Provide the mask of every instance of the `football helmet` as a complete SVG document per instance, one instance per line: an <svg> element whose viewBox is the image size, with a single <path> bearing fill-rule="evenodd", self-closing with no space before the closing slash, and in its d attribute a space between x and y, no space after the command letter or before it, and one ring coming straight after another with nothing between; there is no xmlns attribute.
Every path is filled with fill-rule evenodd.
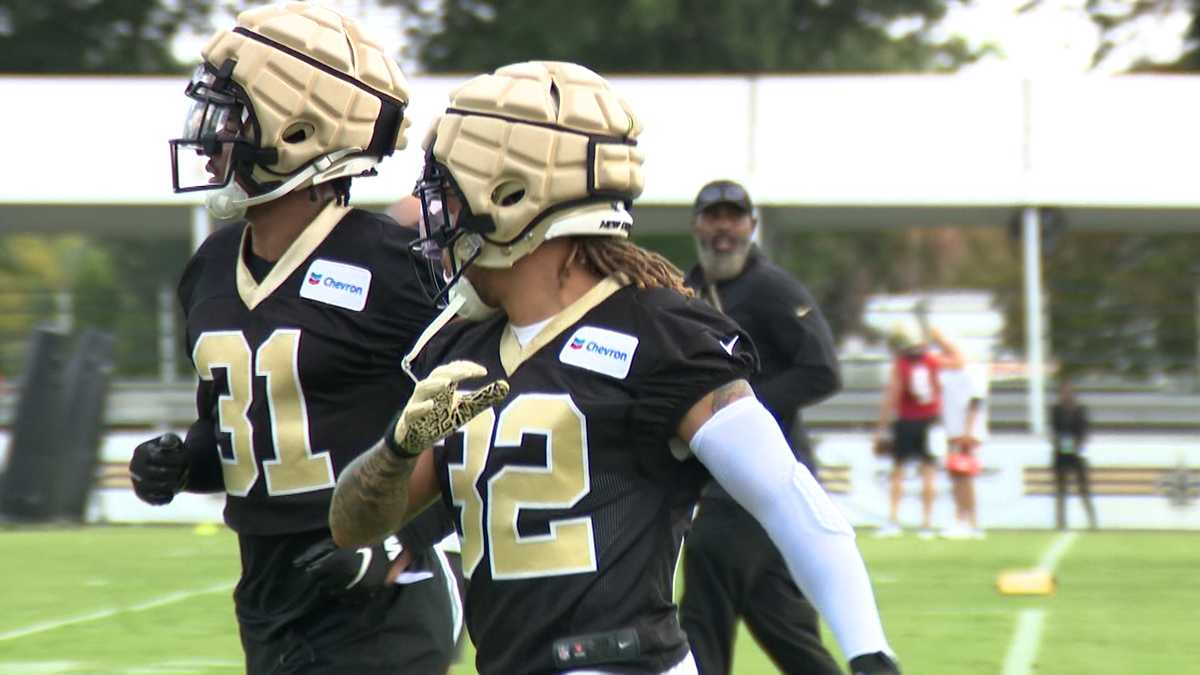
<svg viewBox="0 0 1200 675"><path fill-rule="evenodd" d="M527 62L510 65L472 79L452 93L450 105L434 124L425 138L426 164L415 192L422 202L421 235L413 249L433 267L428 277L437 283L430 295L442 302L456 285L469 294L463 273L470 265L505 269L549 239L578 235L627 237L633 222L628 209L643 189L643 153L635 146L642 127L628 104L614 92L605 79L583 66L561 62ZM468 318L481 316L466 305L460 313Z"/></svg>
<svg viewBox="0 0 1200 675"><path fill-rule="evenodd" d="M922 350L926 344L918 327L911 322L903 321L898 321L892 324L887 336L888 348L898 352L912 352Z"/></svg>
<svg viewBox="0 0 1200 675"><path fill-rule="evenodd" d="M377 43L365 37L355 22L331 9L299 2L259 7L238 14L236 27L216 33L202 50L203 60L185 89L190 102L182 136L170 141L174 191L217 190L207 201L215 216L223 218L237 217L246 207L272 200L298 189L340 178L369 174L381 159L404 147L404 131L410 122L403 115L409 99L407 82L398 66Z"/></svg>

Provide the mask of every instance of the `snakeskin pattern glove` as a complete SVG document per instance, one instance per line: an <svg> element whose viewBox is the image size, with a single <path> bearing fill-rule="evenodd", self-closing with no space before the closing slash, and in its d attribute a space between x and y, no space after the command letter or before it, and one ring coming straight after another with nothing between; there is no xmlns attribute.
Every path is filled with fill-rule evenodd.
<svg viewBox="0 0 1200 675"><path fill-rule="evenodd" d="M493 381L474 391L464 394L456 391L460 381L487 376L487 370L481 365L466 360L452 362L435 368L429 376L417 384L409 401L394 421L391 434L386 437L386 446L400 458L412 458L450 435L481 412L503 400L509 392L509 384L503 379Z"/></svg>

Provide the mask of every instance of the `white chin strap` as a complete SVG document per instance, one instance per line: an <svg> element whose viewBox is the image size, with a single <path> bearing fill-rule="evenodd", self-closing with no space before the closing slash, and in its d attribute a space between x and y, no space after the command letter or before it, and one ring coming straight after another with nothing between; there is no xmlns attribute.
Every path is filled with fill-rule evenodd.
<svg viewBox="0 0 1200 675"><path fill-rule="evenodd" d="M243 218L248 208L277 199L299 188L320 174L328 171L333 168L335 163L353 153L358 152L357 148L346 148L320 157L276 188L264 194L252 197L232 177L226 186L207 195L205 205L210 215L217 220L237 220Z"/></svg>
<svg viewBox="0 0 1200 675"><path fill-rule="evenodd" d="M449 306L454 306L458 316L471 321L481 321L497 313L499 309L486 304L480 297L469 280L466 276L461 276L449 290Z"/></svg>
<svg viewBox="0 0 1200 675"><path fill-rule="evenodd" d="M484 303L466 277L463 276L450 288L447 305L443 310L424 330L415 342L411 350L403 357L401 364L404 371L414 382L418 382L419 378L412 371L411 364L430 340L448 323L457 316L472 321L482 321L500 310Z"/></svg>

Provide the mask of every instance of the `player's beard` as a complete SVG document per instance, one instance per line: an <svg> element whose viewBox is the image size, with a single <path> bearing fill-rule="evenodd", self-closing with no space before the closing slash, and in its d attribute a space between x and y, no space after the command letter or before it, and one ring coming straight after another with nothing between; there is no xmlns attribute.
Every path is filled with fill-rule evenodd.
<svg viewBox="0 0 1200 675"><path fill-rule="evenodd" d="M699 261L707 280L715 282L724 281L738 276L744 268L753 242L749 238L738 241L730 251L716 251L709 244L698 239L694 240Z"/></svg>

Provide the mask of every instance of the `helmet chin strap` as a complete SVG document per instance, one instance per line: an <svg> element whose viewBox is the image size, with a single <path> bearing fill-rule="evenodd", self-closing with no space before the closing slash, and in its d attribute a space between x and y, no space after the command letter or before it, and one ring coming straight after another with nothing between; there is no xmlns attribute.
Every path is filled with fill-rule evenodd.
<svg viewBox="0 0 1200 675"><path fill-rule="evenodd" d="M314 177L333 168L334 163L359 150L354 148L347 148L321 156L276 188L264 194L251 197L235 179L231 179L227 185L207 195L205 205L211 216L219 220L234 220L243 218L248 208L277 199L297 189Z"/></svg>
<svg viewBox="0 0 1200 675"><path fill-rule="evenodd" d="M485 303L474 288L467 276L462 276L451 288L449 294L449 302L451 306L456 306L457 315L467 320L474 321L481 321L495 314L500 310Z"/></svg>
<svg viewBox="0 0 1200 675"><path fill-rule="evenodd" d="M447 324L457 316L472 321L482 321L500 310L484 303L466 277L459 278L450 289L448 303L441 313L428 325L415 342L411 350L402 358L401 365L405 373L415 382L420 381L411 369L411 364L430 340Z"/></svg>

